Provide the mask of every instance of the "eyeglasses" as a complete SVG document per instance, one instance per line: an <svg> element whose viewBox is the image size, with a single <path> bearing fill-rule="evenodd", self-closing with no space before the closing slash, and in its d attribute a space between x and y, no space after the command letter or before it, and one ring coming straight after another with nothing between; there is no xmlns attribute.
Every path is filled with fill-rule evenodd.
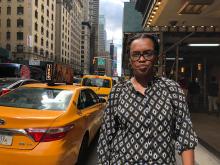
<svg viewBox="0 0 220 165"><path fill-rule="evenodd" d="M142 56L143 56L145 60L152 60L157 53L155 52L157 51L151 50L146 50L141 53L140 51L136 51L132 52L132 55L131 53L130 57L132 61L136 61L140 59L141 57Z"/></svg>

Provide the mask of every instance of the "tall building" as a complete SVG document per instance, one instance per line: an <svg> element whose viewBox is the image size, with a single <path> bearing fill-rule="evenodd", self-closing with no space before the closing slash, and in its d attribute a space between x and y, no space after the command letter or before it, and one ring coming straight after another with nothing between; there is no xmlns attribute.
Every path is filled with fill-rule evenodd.
<svg viewBox="0 0 220 165"><path fill-rule="evenodd" d="M91 31L90 48L90 67L91 65L90 69L90 73L93 73L94 71L94 66L92 62L94 57L98 55L98 27L99 11L99 0L89 0L90 8L90 13L91 27L92 25Z"/></svg>
<svg viewBox="0 0 220 165"><path fill-rule="evenodd" d="M13 1L4 1L6 0L0 2L0 47L4 48L10 51L12 55L12 59L17 60L27 60L31 59L46 60L51 60L55 59L55 22L56 2L49 0L43 1L45 0L25 1L21 0Z"/></svg>
<svg viewBox="0 0 220 165"><path fill-rule="evenodd" d="M55 37L56 49L55 47L56 55L56 62L68 64L70 63L70 33L71 29L70 22L70 16L71 18L70 12L72 8L73 4L72 3L66 4L65 1L59 0L57 0L56 9L56 33Z"/></svg>
<svg viewBox="0 0 220 165"><path fill-rule="evenodd" d="M82 28L81 45L81 63L83 70L83 74L89 74L90 72L90 40L91 26L90 19L89 15L90 15L89 5L89 1L87 0L83 0L83 17Z"/></svg>
<svg viewBox="0 0 220 165"><path fill-rule="evenodd" d="M102 56L102 55L105 51L106 37L105 22L105 17L104 15L100 15L99 17L99 21L98 36L98 56Z"/></svg>
<svg viewBox="0 0 220 165"><path fill-rule="evenodd" d="M73 10L71 10L71 64L73 67L75 75L76 74L82 74L83 72L83 67L81 63L81 40L82 30L83 12L83 0L73 0Z"/></svg>

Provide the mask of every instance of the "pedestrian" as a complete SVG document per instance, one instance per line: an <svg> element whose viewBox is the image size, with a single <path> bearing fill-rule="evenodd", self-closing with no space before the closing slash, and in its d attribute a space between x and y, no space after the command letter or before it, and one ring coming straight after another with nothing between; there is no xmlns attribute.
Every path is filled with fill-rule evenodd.
<svg viewBox="0 0 220 165"><path fill-rule="evenodd" d="M200 107L199 108L200 102L199 103L200 91L200 86L197 79L193 79L189 84L189 90L188 88L189 96L189 101L190 109L195 112L198 112Z"/></svg>
<svg viewBox="0 0 220 165"><path fill-rule="evenodd" d="M133 78L122 83L117 83L113 88L110 95L107 106L104 113L104 117L100 132L97 151L98 151L98 165L144 165L175 164L175 146L182 157L183 165L194 165L194 149L197 143L197 138L192 126L184 92L177 83L172 80L162 77L157 77L154 72L154 64L156 64L158 59L159 45L157 40L152 35L144 34L137 34L129 41L129 57L131 66L133 73Z"/></svg>
<svg viewBox="0 0 220 165"><path fill-rule="evenodd" d="M216 79L216 77L212 76L211 81L208 85L208 102L209 106L208 111L209 113L214 112L218 112L218 107L217 103L218 97L219 88L218 83Z"/></svg>

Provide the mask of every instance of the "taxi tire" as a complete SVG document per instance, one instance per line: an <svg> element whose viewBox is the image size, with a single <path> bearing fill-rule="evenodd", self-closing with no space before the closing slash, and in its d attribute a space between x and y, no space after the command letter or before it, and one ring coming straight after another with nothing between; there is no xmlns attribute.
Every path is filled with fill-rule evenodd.
<svg viewBox="0 0 220 165"><path fill-rule="evenodd" d="M86 160L84 156L86 155L87 150L89 142L89 138L87 133L86 135L84 135L81 145L78 158L77 163L76 165L84 165L85 160Z"/></svg>

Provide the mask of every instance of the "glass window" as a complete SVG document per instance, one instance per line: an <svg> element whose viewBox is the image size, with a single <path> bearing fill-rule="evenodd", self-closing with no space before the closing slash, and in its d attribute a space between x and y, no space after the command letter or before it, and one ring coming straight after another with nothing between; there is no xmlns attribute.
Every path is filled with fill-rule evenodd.
<svg viewBox="0 0 220 165"><path fill-rule="evenodd" d="M22 45L17 45L17 51L18 53L22 53L24 50L24 46Z"/></svg>
<svg viewBox="0 0 220 165"><path fill-rule="evenodd" d="M73 92L69 90L54 89L46 88L34 88L20 87L22 88L18 88L11 92L6 95L1 96L0 99L0 106L14 107L21 108L31 109L42 110L44 110L65 111L67 108L69 104L73 94Z"/></svg>
<svg viewBox="0 0 220 165"><path fill-rule="evenodd" d="M17 14L19 15L23 15L24 13L24 8L20 6L18 7L17 8Z"/></svg>
<svg viewBox="0 0 220 165"><path fill-rule="evenodd" d="M11 7L7 7L7 15L10 15L11 13Z"/></svg>
<svg viewBox="0 0 220 165"><path fill-rule="evenodd" d="M111 88L111 85L110 80L106 79L96 78L84 78L82 84L86 86L102 87L107 88Z"/></svg>
<svg viewBox="0 0 220 165"><path fill-rule="evenodd" d="M17 32L17 40L23 40L23 32Z"/></svg>
<svg viewBox="0 0 220 165"><path fill-rule="evenodd" d="M23 19L17 19L17 27L23 27L24 26Z"/></svg>
<svg viewBox="0 0 220 165"><path fill-rule="evenodd" d="M10 32L6 32L6 39L9 40L10 40L11 33Z"/></svg>
<svg viewBox="0 0 220 165"><path fill-rule="evenodd" d="M9 19L7 19L7 27L11 27L11 20Z"/></svg>

